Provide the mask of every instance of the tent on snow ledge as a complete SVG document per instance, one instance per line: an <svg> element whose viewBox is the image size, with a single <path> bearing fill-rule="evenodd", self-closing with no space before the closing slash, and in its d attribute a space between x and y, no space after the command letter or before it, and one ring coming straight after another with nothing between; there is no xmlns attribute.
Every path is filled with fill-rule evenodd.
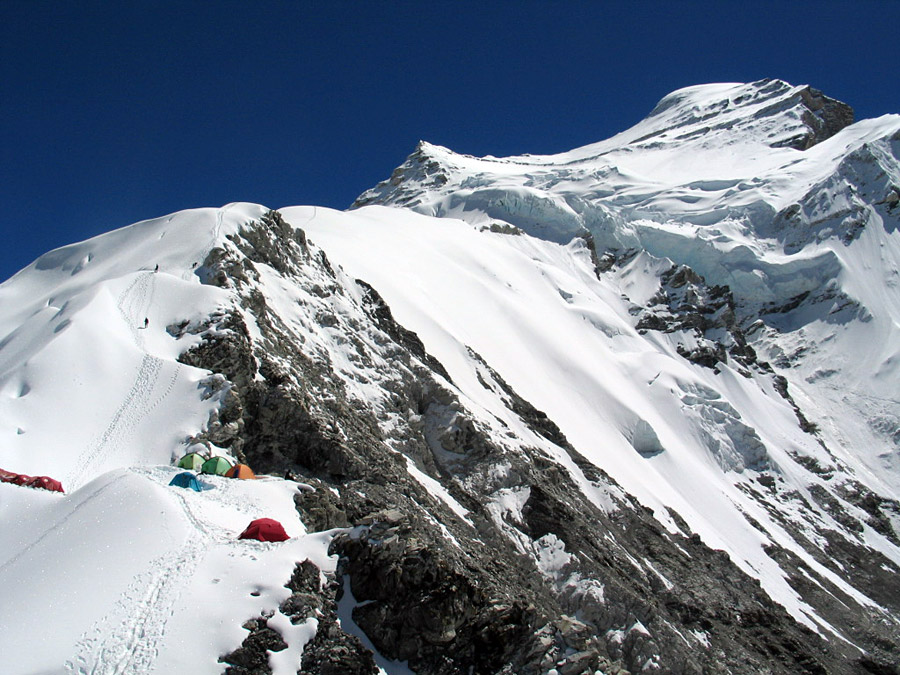
<svg viewBox="0 0 900 675"><path fill-rule="evenodd" d="M216 456L217 457L212 457L203 462L201 469L202 473L221 475L225 475L232 466L232 463L224 457Z"/></svg>
<svg viewBox="0 0 900 675"><path fill-rule="evenodd" d="M0 469L0 482L11 483L21 486L35 488L41 488L46 490L64 493L63 487L59 481L46 476L30 476L25 474L21 474Z"/></svg>
<svg viewBox="0 0 900 675"><path fill-rule="evenodd" d="M172 478L169 485L189 489L196 491L202 491L203 486L195 475L189 472L182 472Z"/></svg>
<svg viewBox="0 0 900 675"><path fill-rule="evenodd" d="M249 466L242 464L236 464L228 470L225 474L226 477L242 479L256 479L256 476Z"/></svg>
<svg viewBox="0 0 900 675"><path fill-rule="evenodd" d="M200 471L204 462L205 462L207 458L196 452L190 452L183 456L177 463L178 467L194 471Z"/></svg>
<svg viewBox="0 0 900 675"><path fill-rule="evenodd" d="M267 518L261 518L252 521L243 532L239 535L239 539L256 539L260 541L273 542L278 542L290 539L280 522L273 519Z"/></svg>
<svg viewBox="0 0 900 675"><path fill-rule="evenodd" d="M35 476L37 477L32 477L23 484L28 487L37 488L41 488L46 490L64 493L64 492L61 482L55 479L45 476Z"/></svg>

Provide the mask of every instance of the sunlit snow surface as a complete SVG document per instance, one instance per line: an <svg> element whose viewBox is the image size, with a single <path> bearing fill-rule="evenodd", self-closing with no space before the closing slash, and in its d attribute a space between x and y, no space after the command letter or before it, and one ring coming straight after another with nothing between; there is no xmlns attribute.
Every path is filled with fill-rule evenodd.
<svg viewBox="0 0 900 675"><path fill-rule="evenodd" d="M388 180L363 194L358 203L398 205L426 215L461 219L478 226L508 222L538 237L565 244L584 229L592 233L601 253L607 247L639 249L657 258L689 266L711 285L726 284L740 304L757 311L782 306L804 293L834 292L835 298L774 321L770 331L749 332L758 353L786 376L802 409L809 410L829 446L857 468L888 495L900 494L900 398L900 235L897 230L898 210L890 205L900 194L900 115L859 121L802 152L783 144L806 132L802 102L806 88L774 80L747 84L718 84L689 87L666 96L644 121L609 139L557 155L476 158L426 143ZM621 288L638 304L657 289Z"/></svg>
<svg viewBox="0 0 900 675"><path fill-rule="evenodd" d="M235 649L246 635L242 621L280 603L294 562L309 558L328 570L327 535L305 537L291 498L296 485L275 479L243 482L209 478L214 489L198 493L166 486L174 470L167 465L185 450L185 439L202 428L216 400L202 383L208 373L176 363L176 357L195 337L172 338L165 326L202 317L234 302L228 291L199 284L194 271L211 246L266 209L253 205L235 205L148 221L48 255L1 287L3 328L0 373L3 469L59 477L69 493L65 496L0 484L0 584L10 589L0 610L0 645L27 672L219 672L218 656ZM794 551L812 568L861 601L871 603L805 553L759 506L736 487L739 466L717 450L725 446L739 455L747 443L761 443L771 464L792 481L789 452L819 456L816 440L799 430L792 409L765 381L748 380L725 366L717 373L687 364L662 335L636 333L620 285L648 293L656 267L636 259L630 276L597 280L584 244L561 245L528 237L482 232L468 223L375 206L348 213L312 207L291 207L281 212L350 275L375 285L401 324L418 333L428 351L442 362L470 410L491 427L495 415L523 434L498 394L482 384L472 348L519 394L557 422L575 448L651 509L673 531L666 507L674 508L709 546L723 549L798 619L818 630L833 631L794 592L762 546L773 541ZM283 545L236 541L249 520L263 515L280 519L295 538ZM565 453L546 441L542 447L570 472L590 500L607 510L615 507L608 494L586 481ZM541 540L534 552L545 575L554 580L568 555L559 542ZM271 658L275 667L297 657L315 627L284 627L290 651ZM445 489L409 462L411 475L438 498L465 515ZM272 289L272 311L298 306L288 288ZM637 438L655 438L664 452L639 454ZM869 530L866 540L896 560L897 552ZM357 382L347 382L353 397L378 396ZM47 644L35 650L27 637L47 635ZM765 526L766 535L749 525L744 512ZM329 332L316 338L329 347ZM331 344L336 363L341 349Z"/></svg>
<svg viewBox="0 0 900 675"><path fill-rule="evenodd" d="M44 255L0 287L0 435L3 445L2 463L21 473L52 474L70 492L105 470L131 463L168 463L183 440L218 402L200 400L201 381L208 373L178 364L176 357L191 345L174 340L165 329L171 323L206 316L230 301L227 292L200 284L194 272L216 242L264 210L259 206L233 205L217 209L202 209L139 223Z"/></svg>
<svg viewBox="0 0 900 675"><path fill-rule="evenodd" d="M234 650L247 634L237 617L249 618L276 607L291 594L283 585L297 562L308 558L327 571L335 566L327 554L330 533L307 536L292 503L297 484L275 479L245 481L203 476L208 488L200 493L166 485L180 470L170 467L136 468L108 471L68 496L2 485L3 530L0 575L5 589L0 611L4 672L40 673L221 673L218 656ZM251 520L271 516L281 522L292 539L281 544L236 539ZM314 633L313 627L283 635L296 656Z"/></svg>

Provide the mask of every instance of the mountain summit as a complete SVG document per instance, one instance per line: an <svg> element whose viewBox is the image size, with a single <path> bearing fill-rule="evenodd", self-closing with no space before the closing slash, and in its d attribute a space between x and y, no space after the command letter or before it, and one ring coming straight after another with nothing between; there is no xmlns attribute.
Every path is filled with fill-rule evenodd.
<svg viewBox="0 0 900 675"><path fill-rule="evenodd" d="M666 96L644 121L610 139L557 155L475 158L422 142L386 182L364 193L350 210L232 204L144 221L46 254L0 287L0 469L61 480L66 495L0 482L0 582L7 591L0 612L3 672L132 673L597 673L892 673L900 653L900 402L896 401L900 358L900 160L900 116L853 122L851 109L811 88L768 81L690 87ZM204 474L191 491L171 484L187 452L250 465L257 480ZM284 528L283 543L239 539L250 521L276 519Z"/></svg>
<svg viewBox="0 0 900 675"><path fill-rule="evenodd" d="M763 80L750 84L719 84L694 86L676 91L662 99L643 123L647 126L653 126L659 129L654 135L679 141L685 141L698 135L698 125L710 122L703 134L721 130L749 136L772 147L790 147L801 151L829 138L854 122L853 109L848 105L825 96L819 91L808 86L794 87L780 80ZM638 140L642 142L653 137L649 135Z"/></svg>

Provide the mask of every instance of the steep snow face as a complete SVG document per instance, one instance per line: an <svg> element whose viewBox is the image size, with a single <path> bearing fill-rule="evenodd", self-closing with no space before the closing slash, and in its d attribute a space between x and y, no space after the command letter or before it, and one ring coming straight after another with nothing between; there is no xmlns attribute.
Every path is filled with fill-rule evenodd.
<svg viewBox="0 0 900 675"><path fill-rule="evenodd" d="M900 489L898 462L900 418L895 393L900 376L895 356L900 318L898 225L900 196L900 115L853 123L850 108L806 86L794 87L774 79L747 84L704 85L680 90L664 98L644 121L610 139L558 155L474 158L423 142L391 178L359 197L356 207L372 203L402 206L424 214L455 218L493 229L513 226L545 239L565 244L584 230L591 232L600 253L636 250L692 268L711 286L724 285L736 300L736 315L753 347L788 379L792 391L829 446L862 464L890 495Z"/></svg>
<svg viewBox="0 0 900 675"><path fill-rule="evenodd" d="M485 410L501 416L505 408L484 380L473 349L517 392L554 420L577 451L651 508L661 521L674 529L677 525L665 515L674 509L713 547L723 549L799 620L818 630L831 630L803 604L765 548L784 545L810 564L820 567L765 505L771 497L755 490L753 476L776 475L785 493L805 494L822 480L804 466L838 466L812 435L803 432L789 403L778 394L771 373L720 363L714 370L687 363L679 354L674 334L639 333L621 290L639 273L639 265L623 276L596 277L588 250L580 240L564 247L528 237L491 233L450 218L442 221L380 207L367 207L348 214L299 207L281 209L287 219L299 225L352 275L367 279L383 294L399 321L419 334L428 350L445 366L454 383ZM874 533L868 542L900 562L900 551ZM847 481L866 468L855 459L839 470ZM826 528L840 527L825 510L816 515L831 523ZM830 582L840 583L838 576L828 573ZM864 482L873 483L865 471Z"/></svg>

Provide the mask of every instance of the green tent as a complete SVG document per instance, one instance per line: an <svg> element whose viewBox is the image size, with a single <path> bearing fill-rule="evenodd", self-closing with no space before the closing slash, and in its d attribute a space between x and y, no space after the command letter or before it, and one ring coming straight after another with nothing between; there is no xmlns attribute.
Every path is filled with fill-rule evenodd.
<svg viewBox="0 0 900 675"><path fill-rule="evenodd" d="M201 473L223 475L232 467L232 463L227 459L223 457L212 457L203 462L201 469Z"/></svg>
<svg viewBox="0 0 900 675"><path fill-rule="evenodd" d="M206 458L200 454L195 452L190 452L184 456L178 461L177 466L183 468L194 471L200 471L203 464L206 460Z"/></svg>

